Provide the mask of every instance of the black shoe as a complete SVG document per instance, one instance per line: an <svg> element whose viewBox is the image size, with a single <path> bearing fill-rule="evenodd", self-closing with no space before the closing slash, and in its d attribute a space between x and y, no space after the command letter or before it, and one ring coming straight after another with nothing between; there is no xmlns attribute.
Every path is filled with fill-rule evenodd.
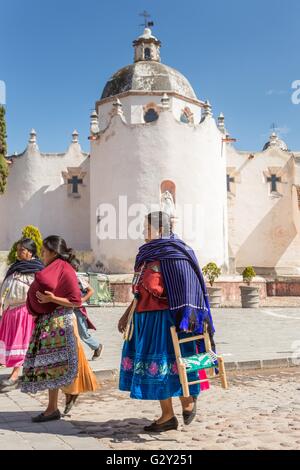
<svg viewBox="0 0 300 470"><path fill-rule="evenodd" d="M77 400L77 399L79 395L70 395L66 394L66 403L64 411L64 415L67 415L70 411Z"/></svg>
<svg viewBox="0 0 300 470"><path fill-rule="evenodd" d="M45 422L49 421L58 420L61 418L61 414L59 410L56 410L55 412L50 415L44 415L44 413L39 414L39 415L32 418L32 422L38 423Z"/></svg>
<svg viewBox="0 0 300 470"><path fill-rule="evenodd" d="M145 426L144 429L145 431L150 433L151 432L158 433L173 430L177 430L178 426L178 421L176 417L174 415L174 417L167 421L161 424L158 424L155 422L148 426Z"/></svg>
<svg viewBox="0 0 300 470"><path fill-rule="evenodd" d="M101 357L102 353L103 353L104 347L101 343L98 348L95 350L93 355L92 360L95 360Z"/></svg>
<svg viewBox="0 0 300 470"><path fill-rule="evenodd" d="M191 424L191 423L194 419L196 415L197 409L197 398L193 396L194 404L192 411L183 411L182 415L183 417L184 424L187 425Z"/></svg>

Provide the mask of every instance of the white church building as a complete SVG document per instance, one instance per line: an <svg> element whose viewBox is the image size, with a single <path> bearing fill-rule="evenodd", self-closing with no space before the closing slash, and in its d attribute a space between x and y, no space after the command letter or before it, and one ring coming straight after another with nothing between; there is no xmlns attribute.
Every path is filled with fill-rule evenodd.
<svg viewBox="0 0 300 470"><path fill-rule="evenodd" d="M222 113L215 121L210 103L198 98L188 80L178 71L160 62L160 42L147 27L143 33L134 43L134 62L118 71L108 80L91 116L90 135L90 154L84 153L80 146L78 133L74 131L70 145L65 153L49 154L39 151L37 133L32 129L27 147L23 153L9 156L10 170L6 193L0 197L0 251L8 251L24 226L30 224L38 226L43 235L61 234L70 246L85 253L90 262L90 269L99 270L103 265L111 273L132 273L135 255L142 240L135 236L143 216L139 218L141 205L146 213L154 207L169 211L175 221L175 229L195 250L201 266L212 260L222 267L224 273L234 274L250 264L261 274L300 275L300 153L290 151L274 132L261 152L238 151L229 137Z"/></svg>

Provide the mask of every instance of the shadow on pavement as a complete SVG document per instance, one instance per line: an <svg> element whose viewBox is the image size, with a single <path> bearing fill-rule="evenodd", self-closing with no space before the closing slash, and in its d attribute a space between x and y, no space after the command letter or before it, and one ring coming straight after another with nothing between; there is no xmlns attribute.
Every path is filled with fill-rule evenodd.
<svg viewBox="0 0 300 470"><path fill-rule="evenodd" d="M158 434L154 433L150 434L145 432L143 428L153 422L146 419L129 418L121 420L111 420L103 422L93 423L86 421L80 421L70 420L77 429L80 429L79 434L97 438L97 439L101 439L105 438L110 440L115 443L119 443L131 441L137 443L141 443L154 441L165 442L172 442L176 440L171 437L176 435L179 431L170 431L167 433L162 433ZM146 435L144 439L142 435Z"/></svg>

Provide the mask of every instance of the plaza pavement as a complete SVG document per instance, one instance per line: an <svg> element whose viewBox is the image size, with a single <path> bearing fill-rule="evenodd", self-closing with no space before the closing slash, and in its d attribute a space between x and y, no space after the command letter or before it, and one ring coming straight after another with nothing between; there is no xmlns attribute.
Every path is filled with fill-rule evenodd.
<svg viewBox="0 0 300 470"><path fill-rule="evenodd" d="M287 358L292 358L298 348L300 358L300 308L267 308L253 309L231 308L220 308L212 311L216 332L215 336L217 351L224 355L225 362L230 363L256 361L274 361L275 366L281 365L277 360L282 360L282 364L286 365ZM117 323L125 308L115 307L117 308L105 308L89 309L90 315L97 327L96 335L106 347L102 358L93 365L98 369L111 370L119 369L120 355L122 344L122 337L117 330Z"/></svg>
<svg viewBox="0 0 300 470"><path fill-rule="evenodd" d="M300 355L300 310L296 308L264 308L256 310L234 309L219 309L212 311L216 328L216 342L218 351L223 354L229 371L230 390L226 391L215 385L207 392L203 393L199 401L199 412L194 424L187 428L180 425L180 431L149 436L142 431L143 426L158 416L158 404L154 402L143 402L129 399L128 394L117 391L116 372L119 366L122 338L117 329L117 322L125 307L90 309L89 313L98 329L96 333L105 347L103 358L90 363L101 380L109 379L98 393L82 396L69 417L57 422L38 424L31 423L30 417L42 410L46 402L46 393L28 396L16 390L6 394L0 394L0 449L174 449L300 449L300 390L300 371L297 360ZM5 376L9 371L2 367L0 374ZM177 402L176 413L180 419L180 410ZM262 365L262 370L248 370ZM87 350L89 357L93 354Z"/></svg>
<svg viewBox="0 0 300 470"><path fill-rule="evenodd" d="M223 355L228 368L251 368L289 366L299 359L300 366L300 308L268 308L254 309L230 308L213 309L212 313L216 330L215 339L218 353ZM110 378L119 368L120 358L123 341L122 336L117 329L118 321L126 307L101 307L88 309L90 317L96 326L98 331L91 331L104 345L103 358L90 363L94 370L103 378ZM8 369L0 368L0 375L8 374ZM85 347L88 358L92 356L92 351Z"/></svg>

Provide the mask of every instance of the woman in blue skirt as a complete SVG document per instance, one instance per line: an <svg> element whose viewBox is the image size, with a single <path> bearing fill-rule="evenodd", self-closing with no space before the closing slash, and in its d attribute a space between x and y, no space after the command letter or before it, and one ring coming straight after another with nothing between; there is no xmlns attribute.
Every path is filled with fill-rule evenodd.
<svg viewBox="0 0 300 470"><path fill-rule="evenodd" d="M140 247L135 264L135 274L133 284L134 301L133 332L131 339L124 342L121 364L119 389L125 391L130 391L131 398L146 400L159 400L162 412L161 418L144 428L146 432L159 432L177 429L178 421L173 411L172 397L179 397L182 405L184 424L190 424L196 415L196 403L200 390L199 384L190 386L190 397L184 398L179 378L170 327L175 325L181 338L203 332L204 322L208 322L210 331L214 330L205 284L197 259L192 249L172 233L169 214L154 211L146 216L144 234L146 243ZM190 356L196 353L195 342L181 344L182 356ZM120 319L118 327L120 332L125 332L132 305ZM189 374L189 382L198 380L197 371Z"/></svg>

